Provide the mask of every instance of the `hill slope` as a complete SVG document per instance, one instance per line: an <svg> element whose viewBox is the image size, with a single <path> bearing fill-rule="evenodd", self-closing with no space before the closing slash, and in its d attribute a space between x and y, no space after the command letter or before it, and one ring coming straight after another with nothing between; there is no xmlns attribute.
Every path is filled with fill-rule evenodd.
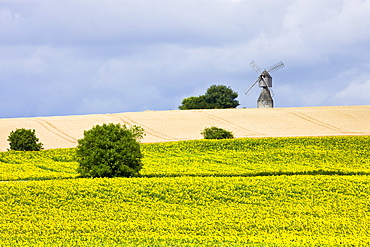
<svg viewBox="0 0 370 247"><path fill-rule="evenodd" d="M83 131L89 129L98 124L109 123L118 123L132 125L140 125L145 129L146 135L142 142L156 142L198 139L202 138L200 133L205 127L216 126L232 131L236 137L277 137L300 136L329 136L352 135L370 135L370 106L338 106L334 107L311 107L262 109L252 108L245 109L195 110L182 111L178 110L168 111L155 111L133 112L110 114L27 118L0 119L0 151L6 151L8 147L7 137L11 131L20 128L35 129L37 136L44 145L45 149L76 147L78 139L83 138Z"/></svg>

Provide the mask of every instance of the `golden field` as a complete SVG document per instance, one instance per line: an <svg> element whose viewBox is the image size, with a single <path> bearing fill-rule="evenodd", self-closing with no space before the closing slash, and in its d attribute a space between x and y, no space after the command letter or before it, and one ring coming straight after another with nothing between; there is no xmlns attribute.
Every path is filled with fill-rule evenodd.
<svg viewBox="0 0 370 247"><path fill-rule="evenodd" d="M242 109L186 110L131 112L111 114L67 116L4 119L0 119L0 151L6 151L8 147L7 138L12 130L19 128L35 129L37 136L44 145L45 149L66 148L77 146L77 140L83 137L83 131L90 129L97 124L110 123L118 123L130 125L140 125L145 129L146 135L142 142L156 142L201 139L200 132L206 127L215 126L232 131L236 138L251 137L277 137L300 136L331 136L354 135L370 135L370 106L336 106L334 107L315 107L281 108L262 109L252 108Z"/></svg>

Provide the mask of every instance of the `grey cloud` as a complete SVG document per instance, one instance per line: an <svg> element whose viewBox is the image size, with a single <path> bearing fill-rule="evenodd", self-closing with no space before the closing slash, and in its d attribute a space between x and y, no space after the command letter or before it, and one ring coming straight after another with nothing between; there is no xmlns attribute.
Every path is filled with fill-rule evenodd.
<svg viewBox="0 0 370 247"><path fill-rule="evenodd" d="M242 92L258 77L248 65L253 58L263 69L281 60L286 64L285 68L273 75L276 107L293 106L359 104L368 104L367 95L368 62L370 57L368 51L370 24L367 20L370 9L370 1L360 0L296 1L204 0L156 1L138 0L100 1L96 0L60 1L31 1L11 0L1 1L0 14L0 99L6 102L6 110L1 111L1 117L80 114L131 111L176 109L183 98L204 93L207 87L214 84L223 84L231 87L238 92L241 107L253 107L260 91L257 87L249 97Z"/></svg>

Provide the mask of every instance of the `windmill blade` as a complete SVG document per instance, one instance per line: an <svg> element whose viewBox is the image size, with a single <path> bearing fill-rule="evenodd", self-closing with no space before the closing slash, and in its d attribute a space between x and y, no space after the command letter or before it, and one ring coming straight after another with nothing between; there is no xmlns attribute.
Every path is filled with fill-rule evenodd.
<svg viewBox="0 0 370 247"><path fill-rule="evenodd" d="M277 70L282 68L285 67L284 63L282 62L278 62L280 63L277 63L271 66L267 69L267 72L272 72L277 71Z"/></svg>
<svg viewBox="0 0 370 247"><path fill-rule="evenodd" d="M274 91L273 93L272 88L267 87L263 87L268 90L272 98L274 95Z"/></svg>
<svg viewBox="0 0 370 247"><path fill-rule="evenodd" d="M254 60L253 59L251 63L250 64L250 65L256 72L260 74L261 72L261 70Z"/></svg>
<svg viewBox="0 0 370 247"><path fill-rule="evenodd" d="M260 78L258 78L250 87L249 89L245 91L245 94L248 95L251 91L257 82L259 82Z"/></svg>
<svg viewBox="0 0 370 247"><path fill-rule="evenodd" d="M273 88L269 88L267 87L270 92L272 98L273 97L274 97L275 94L274 93L272 89Z"/></svg>

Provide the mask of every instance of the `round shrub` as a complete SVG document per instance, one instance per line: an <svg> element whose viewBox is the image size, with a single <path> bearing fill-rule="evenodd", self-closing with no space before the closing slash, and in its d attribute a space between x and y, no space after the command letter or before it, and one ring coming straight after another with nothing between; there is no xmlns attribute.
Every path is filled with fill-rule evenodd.
<svg viewBox="0 0 370 247"><path fill-rule="evenodd" d="M130 177L139 175L139 172L142 168L141 158L143 157L141 153L139 139L143 138L144 133L144 129L138 126L133 126L129 128L125 125L115 124L112 123L108 124L98 125L84 132L84 138L79 140L76 152L77 160L79 164L78 171L82 177Z"/></svg>
<svg viewBox="0 0 370 247"><path fill-rule="evenodd" d="M229 139L234 138L233 133L224 129L213 126L209 128L205 128L201 133L203 135L204 139Z"/></svg>
<svg viewBox="0 0 370 247"><path fill-rule="evenodd" d="M33 129L27 129L21 128L11 132L7 140L8 140L10 148L7 150L24 151L39 151L44 148L43 147L43 143L39 143L39 139L36 137L35 130Z"/></svg>

